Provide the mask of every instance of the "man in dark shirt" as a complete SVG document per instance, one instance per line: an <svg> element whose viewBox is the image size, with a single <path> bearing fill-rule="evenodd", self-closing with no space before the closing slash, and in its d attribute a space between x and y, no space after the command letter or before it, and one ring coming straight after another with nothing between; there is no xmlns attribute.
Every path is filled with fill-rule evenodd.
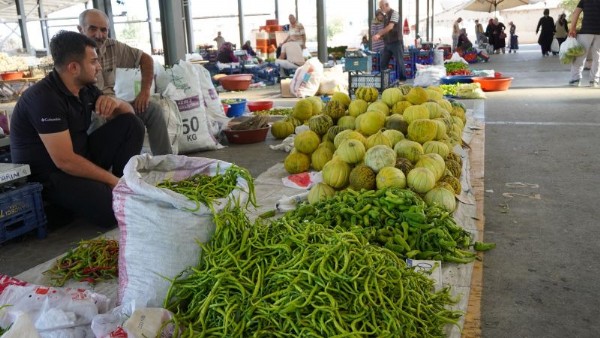
<svg viewBox="0 0 600 338"><path fill-rule="evenodd" d="M31 180L43 183L45 199L84 217L99 226L110 227L117 224L112 208L112 189L117 183L127 162L132 156L140 153L145 132L143 123L134 113L133 107L128 103L103 94L95 87L96 75L101 69L96 52L96 43L84 35L74 32L63 31L52 37L50 48L55 67L51 73L24 93L15 106L11 119L11 155L14 163L30 164ZM87 134L92 114L98 114L109 121L91 134Z"/></svg>
<svg viewBox="0 0 600 338"><path fill-rule="evenodd" d="M571 65L571 79L568 83L572 86L580 86L584 64L588 55L592 55L592 63L590 73L590 86L594 88L600 88L600 1L596 0L580 0L572 15L571 26L568 33L569 37L576 37L578 42L583 45L587 52L584 56L577 57ZM580 31L576 32L576 26L581 13L584 14Z"/></svg>
<svg viewBox="0 0 600 338"><path fill-rule="evenodd" d="M384 47L381 53L381 71L388 69L389 63L392 56L396 62L396 69L398 72L397 76L400 81L406 81L405 70L403 56L403 44L399 13L391 8L388 0L379 0L379 9L385 14L383 28L373 36L373 40L376 41L383 39L384 43Z"/></svg>

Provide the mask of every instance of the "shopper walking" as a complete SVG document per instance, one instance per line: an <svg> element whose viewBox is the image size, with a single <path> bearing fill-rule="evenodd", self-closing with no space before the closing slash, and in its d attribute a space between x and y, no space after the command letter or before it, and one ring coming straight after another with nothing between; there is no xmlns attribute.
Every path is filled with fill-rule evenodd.
<svg viewBox="0 0 600 338"><path fill-rule="evenodd" d="M581 43L588 52L587 54L576 58L571 66L571 79L569 84L578 87L581 83L582 74L587 55L592 54L592 62L590 72L590 85L595 88L599 88L600 78L600 20L597 19L600 17L600 1L594 0L580 0L573 14L568 36L572 37L576 37L579 43ZM584 14L580 31L576 32L576 24L582 12Z"/></svg>
<svg viewBox="0 0 600 338"><path fill-rule="evenodd" d="M397 76L399 81L406 81L405 68L403 58L404 51L403 48L402 32L399 13L391 8L388 0L379 0L379 9L385 14L384 23L384 27L372 37L375 42L383 38L384 44L384 49L382 50L381 61L381 71L388 69L390 62L392 56L396 63Z"/></svg>
<svg viewBox="0 0 600 338"><path fill-rule="evenodd" d="M493 28L494 44L493 42L494 49L494 53L499 54L502 52L502 54L505 54L506 40L507 35L505 31L506 27L501 21L500 23L496 17L493 20L494 25Z"/></svg>
<svg viewBox="0 0 600 338"><path fill-rule="evenodd" d="M512 53L516 53L519 47L518 46L518 37L516 34L516 26L512 21L510 22L509 23L509 30L510 40L509 49L509 53L514 52Z"/></svg>
<svg viewBox="0 0 600 338"><path fill-rule="evenodd" d="M543 56L544 57L548 56L551 51L551 46L555 31L555 25L554 20L549 14L549 9L544 9L543 13L543 17L540 18L536 29L536 34L540 34L538 39L538 43L541 47L541 51Z"/></svg>
<svg viewBox="0 0 600 338"><path fill-rule="evenodd" d="M494 52L494 47L493 47L495 42L494 35L495 28L495 24L493 19L489 19L488 24L486 27L485 34L488 40L488 50L489 54Z"/></svg>
<svg viewBox="0 0 600 338"><path fill-rule="evenodd" d="M382 29L384 28L384 23L385 15L381 10L377 10L375 14L375 18L371 24L370 31L371 36L373 36ZM371 51L376 53L380 53L384 47L384 42L381 38L380 40L371 42Z"/></svg>
<svg viewBox="0 0 600 338"><path fill-rule="evenodd" d="M554 37L557 39L560 49L560 46L566 39L568 35L569 30L568 25L568 23L566 19L566 14L562 13L564 14L561 14L556 22L555 27L555 33Z"/></svg>

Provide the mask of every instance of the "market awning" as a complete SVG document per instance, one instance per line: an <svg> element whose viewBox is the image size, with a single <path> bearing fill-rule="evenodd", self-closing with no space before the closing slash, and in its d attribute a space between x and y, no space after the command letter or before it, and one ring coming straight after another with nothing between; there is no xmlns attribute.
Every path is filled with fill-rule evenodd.
<svg viewBox="0 0 600 338"><path fill-rule="evenodd" d="M37 20L39 11L40 2L43 10L46 15L50 13L76 5L82 3L86 3L86 0L22 0L24 8L24 16ZM14 23L18 22L21 16L17 14L17 5L16 0L0 0L0 22L5 23L13 22Z"/></svg>

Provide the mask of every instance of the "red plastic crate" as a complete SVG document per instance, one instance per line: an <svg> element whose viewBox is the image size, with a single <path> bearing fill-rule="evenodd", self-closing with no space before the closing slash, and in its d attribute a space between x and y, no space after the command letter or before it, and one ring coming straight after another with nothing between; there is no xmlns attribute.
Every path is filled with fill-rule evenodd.
<svg viewBox="0 0 600 338"><path fill-rule="evenodd" d="M29 183L0 193L0 243L1 243L27 233L36 229L38 238L42 238L46 237L46 228L47 222L41 195L42 185L38 183Z"/></svg>

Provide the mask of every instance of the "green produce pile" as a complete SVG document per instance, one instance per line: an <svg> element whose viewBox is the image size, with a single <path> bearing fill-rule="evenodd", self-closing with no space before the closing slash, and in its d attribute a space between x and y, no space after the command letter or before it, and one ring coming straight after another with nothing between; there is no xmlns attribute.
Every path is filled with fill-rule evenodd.
<svg viewBox="0 0 600 338"><path fill-rule="evenodd" d="M384 190L356 192L350 189L335 194L314 204L304 204L286 214L283 219L287 221L304 221L314 222L332 228L341 228L347 231L358 232L367 238L369 243L383 246L391 250L400 258L429 259L460 263L469 263L476 259L476 253L468 249L477 245L476 249L491 249L495 244L474 242L470 233L459 226L450 213L435 205L429 206L415 193L410 190L395 188L389 188Z"/></svg>
<svg viewBox="0 0 600 338"><path fill-rule="evenodd" d="M439 88L443 91L443 95L446 96L452 96L456 97L459 84L458 83L456 84L443 84L439 85Z"/></svg>
<svg viewBox="0 0 600 338"><path fill-rule="evenodd" d="M587 51L586 50L581 44L577 43L576 45L572 47L567 49L565 53L561 54L560 59L563 64L569 64L573 62L577 57L581 56L586 55Z"/></svg>
<svg viewBox="0 0 600 338"><path fill-rule="evenodd" d="M118 241L104 238L99 239L85 240L80 241L77 247L71 250L65 255L57 260L56 264L50 269L43 273L50 276L52 286L63 286L67 281L71 279L92 284L113 279L118 276L118 260L119 246Z"/></svg>
<svg viewBox="0 0 600 338"><path fill-rule="evenodd" d="M462 62L445 62L444 65L445 66L447 75L469 75L472 73L471 72L468 65Z"/></svg>
<svg viewBox="0 0 600 338"><path fill-rule="evenodd" d="M288 116L292 113L293 109L294 108L274 108L267 110L255 111L254 114L257 115L273 115L277 116L281 115L284 116Z"/></svg>
<svg viewBox="0 0 600 338"><path fill-rule="evenodd" d="M5 333L11 328L12 324L8 326L9 327L4 328L0 326L0 336L1 336ZM3 305L1 306L0 307L0 311L5 308L11 305Z"/></svg>
<svg viewBox="0 0 600 338"><path fill-rule="evenodd" d="M435 292L432 281L425 275L407 267L403 261L391 251L369 243L361 228L345 230L340 227L334 229L321 223L287 217L269 223L259 220L252 223L241 209L233 208L215 215L216 232L211 241L202 245L202 253L198 266L190 268L172 281L164 306L174 313L175 336L188 337L412 337L443 337L446 324L456 324L462 313L446 309L457 301L451 297L448 287Z"/></svg>
<svg viewBox="0 0 600 338"><path fill-rule="evenodd" d="M183 195L196 202L197 206L193 211L198 211L202 203L213 211L213 204L219 199L227 197L234 189L238 188L237 183L237 178L242 178L247 181L249 189L249 198L248 202L256 206L256 198L254 188L253 178L247 169L232 164L224 173L216 175L198 174L176 182L168 180L158 183L156 187L168 189Z"/></svg>

